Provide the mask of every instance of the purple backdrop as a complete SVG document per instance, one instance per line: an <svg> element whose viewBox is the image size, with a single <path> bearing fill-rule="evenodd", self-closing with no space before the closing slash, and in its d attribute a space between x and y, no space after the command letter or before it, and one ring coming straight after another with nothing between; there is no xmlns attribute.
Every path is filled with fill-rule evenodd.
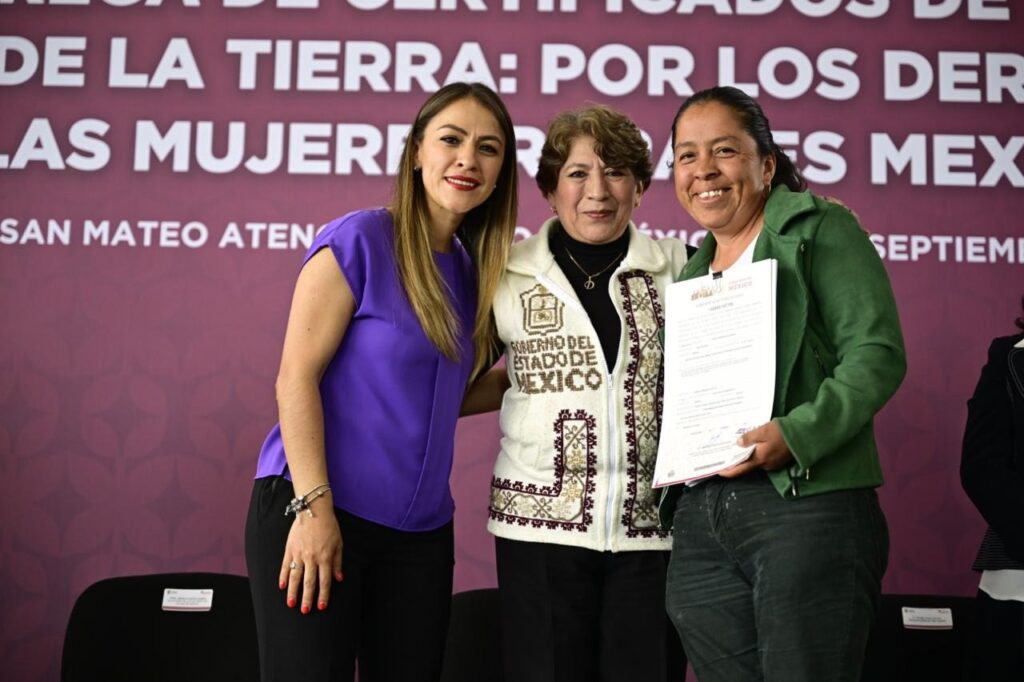
<svg viewBox="0 0 1024 682"><path fill-rule="evenodd" d="M969 594L977 583L968 567L983 525L958 485L957 471L964 407L992 336L1010 333L1022 288L1024 180L1022 173L1024 72L1022 8L999 0L587 0L323 0L78 1L78 5L0 0L0 312L0 678L11 680L56 680L66 617L77 595L94 580L118 574L192 570L243 572L242 527L258 445L275 419L272 387L291 288L308 236L322 223L354 208L386 202L402 135L421 100L447 79L481 79L500 89L519 128L522 235L536 228L548 212L530 177L546 123L554 112L595 100L623 110L649 133L656 160L663 156L672 115L686 93L717 83L737 83L759 97L784 147L794 153L818 192L839 197L858 213L887 263L904 321L910 368L905 384L877 421L887 482L881 493L893 533L887 591ZM499 437L491 415L462 420L452 481L458 503L456 589L494 585L492 543L484 529L488 480ZM697 241L701 235L677 205L664 163L636 218L644 229Z"/></svg>

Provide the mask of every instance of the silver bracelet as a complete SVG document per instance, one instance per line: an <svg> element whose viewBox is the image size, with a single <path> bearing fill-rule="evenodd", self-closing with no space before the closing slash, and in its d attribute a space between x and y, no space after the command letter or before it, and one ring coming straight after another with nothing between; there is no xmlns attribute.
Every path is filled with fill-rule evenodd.
<svg viewBox="0 0 1024 682"><path fill-rule="evenodd" d="M330 491L330 486L328 482L315 487L304 495L293 498L285 508L285 516L295 514L297 518L299 513L304 511L312 518L314 515L310 506L313 501Z"/></svg>

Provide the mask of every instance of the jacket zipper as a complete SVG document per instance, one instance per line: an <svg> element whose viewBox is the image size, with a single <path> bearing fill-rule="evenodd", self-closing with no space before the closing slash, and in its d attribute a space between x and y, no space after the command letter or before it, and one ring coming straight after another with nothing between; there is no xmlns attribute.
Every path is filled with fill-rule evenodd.
<svg viewBox="0 0 1024 682"><path fill-rule="evenodd" d="M790 470L790 474L791 484L790 491L793 497L799 497L799 488L798 484L799 478L799 473L794 473L794 468L798 469L799 465L795 465ZM812 343L811 345L812 351L820 371L821 371L824 380L827 376L824 367L817 349ZM802 240L799 245L799 250L802 255L805 251L807 245ZM810 466L805 473L805 480L810 481Z"/></svg>
<svg viewBox="0 0 1024 682"><path fill-rule="evenodd" d="M605 551L612 551L612 540L615 494L617 483L617 472L616 468L618 440L616 425L615 402L613 376L610 372L606 377L607 382L608 432L608 489L606 511Z"/></svg>
<svg viewBox="0 0 1024 682"><path fill-rule="evenodd" d="M812 350L816 361L823 378L823 379L828 378L828 375L824 364L820 357L818 350L815 346L812 345Z"/></svg>
<svg viewBox="0 0 1024 682"><path fill-rule="evenodd" d="M794 464L790 469L790 495L796 498L800 498L800 487L798 484L800 481L800 464ZM804 480L811 480L811 467L808 467L804 472Z"/></svg>

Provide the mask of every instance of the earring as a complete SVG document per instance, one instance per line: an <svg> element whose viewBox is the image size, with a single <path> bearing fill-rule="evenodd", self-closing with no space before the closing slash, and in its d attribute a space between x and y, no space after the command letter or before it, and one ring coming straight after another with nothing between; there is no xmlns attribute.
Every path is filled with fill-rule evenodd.
<svg viewBox="0 0 1024 682"><path fill-rule="evenodd" d="M420 172L421 168L419 166L415 165L414 164L413 171L415 173L416 173Z"/></svg>

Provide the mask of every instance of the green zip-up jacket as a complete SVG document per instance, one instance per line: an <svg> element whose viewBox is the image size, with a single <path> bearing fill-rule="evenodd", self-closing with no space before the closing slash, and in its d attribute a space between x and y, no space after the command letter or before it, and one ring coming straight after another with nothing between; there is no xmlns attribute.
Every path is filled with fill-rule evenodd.
<svg viewBox="0 0 1024 682"><path fill-rule="evenodd" d="M806 192L796 193L781 186L774 189L765 207L764 226L753 253L753 260L777 259L777 344L776 387L772 414L794 458L791 466L768 473L777 491L786 498L881 485L883 481L873 429L873 418L899 387L906 372L905 350L895 301L884 266L868 237L849 209ZM709 233L695 255L686 263L678 279L685 280L707 275L715 249L715 237ZM680 485L667 490L661 505L662 525L669 528Z"/></svg>

